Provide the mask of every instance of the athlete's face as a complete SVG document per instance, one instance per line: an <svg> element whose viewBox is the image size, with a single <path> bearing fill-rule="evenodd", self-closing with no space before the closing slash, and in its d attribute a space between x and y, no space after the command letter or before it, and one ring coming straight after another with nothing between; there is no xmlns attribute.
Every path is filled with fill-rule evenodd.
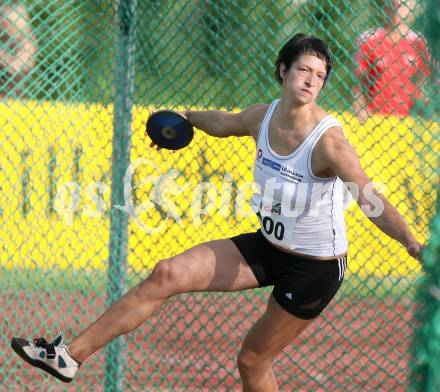
<svg viewBox="0 0 440 392"><path fill-rule="evenodd" d="M326 75L326 63L314 55L304 54L299 57L296 61L292 63L291 67L286 71L284 64L281 64L280 70L280 74L283 80L282 87L284 92L290 96L295 101L302 103L309 103L314 101L323 87Z"/></svg>

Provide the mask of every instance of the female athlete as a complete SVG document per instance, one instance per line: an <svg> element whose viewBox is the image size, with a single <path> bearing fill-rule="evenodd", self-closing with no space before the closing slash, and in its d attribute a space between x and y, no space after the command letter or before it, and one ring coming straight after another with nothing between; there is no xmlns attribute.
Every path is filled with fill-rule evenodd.
<svg viewBox="0 0 440 392"><path fill-rule="evenodd" d="M326 83L332 68L332 58L326 44L316 37L297 34L282 47L275 64L277 78L281 85L281 97L268 104L256 104L239 113L216 111L187 111L186 115L195 127L214 137L252 137L256 144L254 178L261 192L252 197L261 228L255 232L203 243L170 258L159 261L150 276L123 296L69 344L64 345L60 336L50 343L42 338L30 341L20 338L12 338L12 347L24 360L69 383L73 379L81 363L118 336L131 332L141 325L170 297L181 293L211 291L235 291L274 285L265 312L245 336L237 361L244 391L278 391L272 367L273 359L309 326L329 303L342 283L347 264L347 242L343 212L343 182L355 185L357 202L365 212L380 211L370 218L379 229L402 244L413 257L418 257L421 248L402 217L383 195L371 188L370 180L362 169L355 151L345 137L341 124L318 105L316 99Z"/></svg>

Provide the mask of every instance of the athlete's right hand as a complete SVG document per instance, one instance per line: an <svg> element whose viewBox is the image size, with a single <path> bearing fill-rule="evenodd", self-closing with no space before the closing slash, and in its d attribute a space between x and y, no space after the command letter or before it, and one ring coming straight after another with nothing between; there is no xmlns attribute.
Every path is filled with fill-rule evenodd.
<svg viewBox="0 0 440 392"><path fill-rule="evenodd" d="M158 151L162 149L153 142L150 143L150 148L154 148L156 145L156 150Z"/></svg>
<svg viewBox="0 0 440 392"><path fill-rule="evenodd" d="M151 142L150 145L151 149L152 148L156 147L157 152L158 151L162 149L162 148L158 146L153 142ZM175 150L170 150L174 153L177 151Z"/></svg>
<svg viewBox="0 0 440 392"><path fill-rule="evenodd" d="M150 147L150 148L154 148L156 145L156 149L158 152L161 148L158 146L152 141L151 140ZM146 129L143 136L148 137L148 133Z"/></svg>

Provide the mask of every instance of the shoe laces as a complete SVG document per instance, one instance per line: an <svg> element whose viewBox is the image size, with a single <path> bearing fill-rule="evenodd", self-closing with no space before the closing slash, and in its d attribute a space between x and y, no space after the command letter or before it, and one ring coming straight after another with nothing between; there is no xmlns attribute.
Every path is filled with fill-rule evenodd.
<svg viewBox="0 0 440 392"><path fill-rule="evenodd" d="M47 359L54 359L56 355L55 350L53 343L51 343L47 342L44 338L40 337L41 338L37 338L33 339L33 344L37 347L39 347L45 349Z"/></svg>

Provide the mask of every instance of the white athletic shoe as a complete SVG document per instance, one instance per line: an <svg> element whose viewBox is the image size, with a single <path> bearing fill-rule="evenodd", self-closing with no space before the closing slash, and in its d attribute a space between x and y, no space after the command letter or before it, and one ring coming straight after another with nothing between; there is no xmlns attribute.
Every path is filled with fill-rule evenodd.
<svg viewBox="0 0 440 392"><path fill-rule="evenodd" d="M79 368L80 364L70 356L70 354L66 346L62 344L63 340L61 334L50 343L49 343L43 338L35 339L31 342L21 338L14 337L11 341L11 347L21 358L32 366L40 368L64 382L71 382Z"/></svg>

